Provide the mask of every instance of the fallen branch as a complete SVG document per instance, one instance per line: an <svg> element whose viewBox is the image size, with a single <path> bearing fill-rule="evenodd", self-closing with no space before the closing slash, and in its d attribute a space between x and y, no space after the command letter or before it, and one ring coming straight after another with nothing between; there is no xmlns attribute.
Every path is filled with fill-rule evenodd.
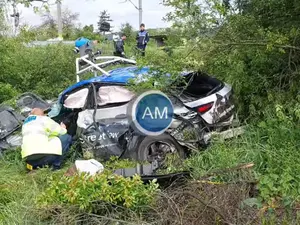
<svg viewBox="0 0 300 225"><path fill-rule="evenodd" d="M247 42L227 43L223 43L215 42L218 44L224 46L230 46L239 45L243 46L245 45L252 46L250 45L255 46L266 46L270 45L270 46L278 48L291 49L300 51L300 48L295 46L287 45L272 44L268 43L251 42Z"/></svg>
<svg viewBox="0 0 300 225"><path fill-rule="evenodd" d="M196 180L191 182L192 183L199 183L203 184L216 185L222 185L239 184L244 184L255 185L259 182L256 180L251 180L237 181L233 182L235 181L229 182L216 182L208 180Z"/></svg>

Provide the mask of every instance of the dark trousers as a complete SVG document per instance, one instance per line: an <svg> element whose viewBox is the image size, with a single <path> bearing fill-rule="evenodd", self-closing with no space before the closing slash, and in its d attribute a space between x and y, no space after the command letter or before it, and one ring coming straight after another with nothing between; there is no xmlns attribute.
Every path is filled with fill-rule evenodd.
<svg viewBox="0 0 300 225"><path fill-rule="evenodd" d="M122 57L123 58L127 58L119 52L114 52L114 56Z"/></svg>
<svg viewBox="0 0 300 225"><path fill-rule="evenodd" d="M141 56L145 56L145 53L146 45L137 45L137 49L138 49L141 55Z"/></svg>
<svg viewBox="0 0 300 225"><path fill-rule="evenodd" d="M26 159L26 163L32 166L32 169L43 168L41 167L49 166L53 168L55 170L60 169L67 153L68 153L70 146L72 143L72 138L70 135L66 134L58 137L60 139L62 147L62 155L44 154L37 154L29 156Z"/></svg>

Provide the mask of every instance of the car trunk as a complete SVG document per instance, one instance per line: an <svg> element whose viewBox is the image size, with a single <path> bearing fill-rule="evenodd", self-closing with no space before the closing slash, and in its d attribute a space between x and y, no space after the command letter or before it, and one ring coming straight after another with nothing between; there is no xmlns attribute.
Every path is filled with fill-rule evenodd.
<svg viewBox="0 0 300 225"><path fill-rule="evenodd" d="M197 72L196 73L192 73L186 76L185 75L184 81L177 85L178 90L180 90L179 96L180 98L183 102L188 102L211 95L211 94L215 93L221 89L224 85L223 83L215 78L209 76L203 73Z"/></svg>

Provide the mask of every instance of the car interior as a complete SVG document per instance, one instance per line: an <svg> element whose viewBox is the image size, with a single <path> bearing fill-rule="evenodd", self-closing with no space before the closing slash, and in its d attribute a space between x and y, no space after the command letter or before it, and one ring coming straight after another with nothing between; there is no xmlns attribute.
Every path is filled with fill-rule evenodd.
<svg viewBox="0 0 300 225"><path fill-rule="evenodd" d="M211 77L204 73L198 72L194 73L192 73L186 76L185 77L184 81L180 83L177 87L182 90L182 94L192 97L198 98L205 97L219 90L223 87L223 83L215 78Z"/></svg>

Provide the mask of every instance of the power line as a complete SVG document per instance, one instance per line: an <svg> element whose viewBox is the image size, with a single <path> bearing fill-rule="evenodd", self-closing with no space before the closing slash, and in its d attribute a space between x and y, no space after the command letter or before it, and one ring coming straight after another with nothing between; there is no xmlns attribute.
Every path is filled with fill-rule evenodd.
<svg viewBox="0 0 300 225"><path fill-rule="evenodd" d="M129 1L138 11L139 9L139 7L134 4L131 0L126 0Z"/></svg>
<svg viewBox="0 0 300 225"><path fill-rule="evenodd" d="M138 7L136 4L131 1L133 0L126 0L122 3L126 2L130 2L139 12L139 26L143 21L142 22L143 18L143 11L142 2L143 4L142 0L138 0Z"/></svg>

